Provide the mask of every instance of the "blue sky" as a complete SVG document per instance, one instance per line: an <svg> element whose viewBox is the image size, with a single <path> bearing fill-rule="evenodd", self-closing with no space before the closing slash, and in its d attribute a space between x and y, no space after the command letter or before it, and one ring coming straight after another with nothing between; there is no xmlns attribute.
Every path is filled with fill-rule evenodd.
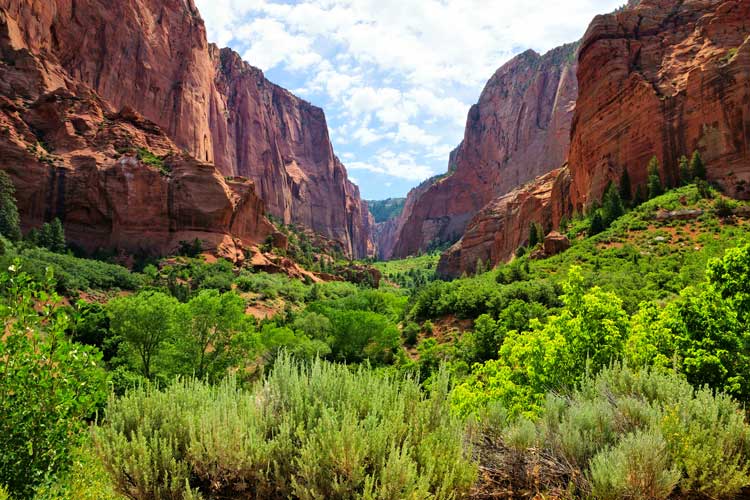
<svg viewBox="0 0 750 500"><path fill-rule="evenodd" d="M207 25L209 41L235 49L247 62L265 71L266 77L325 110L334 149L367 200L406 195L409 189L428 177L446 171L449 152L462 140L467 112L494 71L513 56L531 47L541 53L554 47L581 38L594 15L613 10L625 0L538 0L532 3L525 0L195 0Z"/></svg>

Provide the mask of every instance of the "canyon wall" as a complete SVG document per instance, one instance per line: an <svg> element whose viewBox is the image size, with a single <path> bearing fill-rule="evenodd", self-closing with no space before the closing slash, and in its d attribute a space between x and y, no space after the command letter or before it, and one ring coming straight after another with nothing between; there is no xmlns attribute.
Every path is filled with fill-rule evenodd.
<svg viewBox="0 0 750 500"><path fill-rule="evenodd" d="M729 195L747 198L750 194L750 2L738 0L694 0L677 2L668 0L642 0L637 6L614 14L597 17L590 26L581 44L578 75L580 91L573 128L570 163L573 186L571 193L573 203L579 209L599 199L609 181L617 182L627 168L633 187L646 183L648 161L655 155L662 165L661 177L665 183L674 183L678 176L678 158L699 150L707 165L709 180L720 184Z"/></svg>
<svg viewBox="0 0 750 500"><path fill-rule="evenodd" d="M629 2L628 8L595 18L580 44L577 77L579 89L571 131L571 144L567 167L554 183L544 177L492 203L472 220L463 238L443 255L439 269L444 276L453 277L473 270L478 258L493 265L511 259L517 247L527 241L529 224L536 222L548 229L557 226L561 216L584 210L593 202L599 201L609 181L617 184L627 169L634 190L647 182L647 164L654 155L659 159L663 183L674 186L678 179L678 158L699 150L707 166L708 180L721 186L726 193L737 198L750 198L750 2L735 0L642 0Z"/></svg>
<svg viewBox="0 0 750 500"><path fill-rule="evenodd" d="M38 77L18 85L9 79L2 90L29 100L61 87L73 92L80 83L96 92L115 111L128 105L159 126L178 147L202 162L213 163L223 176L251 179L270 213L286 223L300 223L329 238L339 241L346 254L359 257L375 251L370 237L372 221L355 185L348 181L346 171L333 152L323 111L266 80L261 71L246 64L230 49L220 49L207 42L204 24L192 0L124 0L113 2L102 0L0 0L0 28L4 36L3 62L8 57L39 67Z"/></svg>
<svg viewBox="0 0 750 500"><path fill-rule="evenodd" d="M410 194L409 210L404 210L392 253L396 258L411 255L432 245L453 242L461 237L472 218L490 202L524 184L563 165L568 153L570 129L577 92L575 54L577 45L569 44L540 55L533 51L524 52L500 68L488 82L477 104L470 109L463 143L451 154L449 175L431 185L428 189Z"/></svg>

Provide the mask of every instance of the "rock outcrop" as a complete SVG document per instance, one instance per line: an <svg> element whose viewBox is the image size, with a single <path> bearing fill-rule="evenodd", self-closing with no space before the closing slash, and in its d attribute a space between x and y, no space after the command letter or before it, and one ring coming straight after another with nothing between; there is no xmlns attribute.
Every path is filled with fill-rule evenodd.
<svg viewBox="0 0 750 500"><path fill-rule="evenodd" d="M444 277L455 278L465 273L474 273L478 263L492 266L513 256L518 248L528 242L532 221L546 228L551 227L551 221L559 221L563 214L568 213L570 208L567 202L570 185L570 177L566 167L555 170L528 183L493 201L481 210L470 222L463 237L442 255L438 265L438 274Z"/></svg>
<svg viewBox="0 0 750 500"><path fill-rule="evenodd" d="M570 129L577 92L575 56L577 44L570 44L553 50L542 56L531 50L521 54L500 68L488 82L477 103L469 112L464 140L450 158L449 175L420 192L410 193L411 203L407 202L392 253L395 257L403 257L437 244L453 242L461 237L472 218L489 203L522 185L563 165L568 154Z"/></svg>
<svg viewBox="0 0 750 500"><path fill-rule="evenodd" d="M134 254L166 254L178 249L182 241L202 240L206 249L233 260L244 260L243 247L263 240L275 230L264 215L263 205L251 181L227 182L214 167L179 151L176 145L155 125L128 108L118 113L107 112L97 96L79 87L77 94L61 89L40 96L33 102L0 97L0 167L10 175L16 187L16 194L24 228L35 227L55 217L63 221L69 242L88 252L104 249L118 249Z"/></svg>
<svg viewBox="0 0 750 500"><path fill-rule="evenodd" d="M574 122L569 164L573 185L571 193L574 205L579 209L599 199L609 181L618 182L624 170L628 170L633 187L646 184L648 160L655 155L661 163L664 183L675 182L678 176L678 158L699 150L707 165L709 180L720 184L728 194L743 198L750 197L750 48L750 2L739 0L643 0L628 9L595 18L581 43L578 76L580 91Z"/></svg>
<svg viewBox="0 0 750 500"><path fill-rule="evenodd" d="M93 90L115 110L130 107L159 126L174 143L200 161L214 164L223 176L251 178L270 213L288 223L302 224L329 238L340 241L347 255L364 256L375 251L370 237L372 221L355 185L348 181L345 168L332 152L324 112L266 80L261 71L243 62L237 54L228 49L220 49L207 42L204 24L192 0L123 0L115 2L104 0L0 0L0 36L5 75L0 81L0 93L30 100L61 87L75 93L79 84ZM20 65L38 68L34 77L13 78L5 68Z"/></svg>

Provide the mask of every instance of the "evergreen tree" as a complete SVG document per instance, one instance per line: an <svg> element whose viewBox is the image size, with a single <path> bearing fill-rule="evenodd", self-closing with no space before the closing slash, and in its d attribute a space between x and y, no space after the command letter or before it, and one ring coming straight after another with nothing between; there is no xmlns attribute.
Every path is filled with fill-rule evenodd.
<svg viewBox="0 0 750 500"><path fill-rule="evenodd" d="M481 258L478 258L475 269L475 274L478 275L484 274L487 270L484 262Z"/></svg>
<svg viewBox="0 0 750 500"><path fill-rule="evenodd" d="M10 178L6 172L0 170L0 233L11 240L16 241L21 238L20 221L15 194L15 188Z"/></svg>
<svg viewBox="0 0 750 500"><path fill-rule="evenodd" d="M604 231L605 227L603 218L599 209L593 215L591 221L589 232L589 236L593 236L600 233Z"/></svg>
<svg viewBox="0 0 750 500"><path fill-rule="evenodd" d="M530 226L529 239L529 247L535 247L540 241L540 237L538 228L536 223L532 222Z"/></svg>
<svg viewBox="0 0 750 500"><path fill-rule="evenodd" d="M693 155L690 162L690 172L692 179L698 179L705 180L707 176L706 168L699 151L696 150Z"/></svg>
<svg viewBox="0 0 750 500"><path fill-rule="evenodd" d="M664 189L659 174L659 168L660 166L656 155L650 161L648 167L648 198L652 199L664 193Z"/></svg>
<svg viewBox="0 0 750 500"><path fill-rule="evenodd" d="M643 185L639 185L636 189L636 191L635 195L633 199L633 206L638 206L645 202L646 200L646 195L645 190Z"/></svg>
<svg viewBox="0 0 750 500"><path fill-rule="evenodd" d="M569 221L566 215L562 215L559 225L559 230L562 234L563 233L567 232L569 227Z"/></svg>
<svg viewBox="0 0 750 500"><path fill-rule="evenodd" d="M683 155L679 160L679 172L681 184L684 185L689 184L693 179L691 172L690 165L689 161L687 157Z"/></svg>
<svg viewBox="0 0 750 500"><path fill-rule="evenodd" d="M632 187L628 169L624 169L624 170L620 180L619 193L621 199L625 201L632 201Z"/></svg>
<svg viewBox="0 0 750 500"><path fill-rule="evenodd" d="M66 250L66 239L63 226L59 218L55 218L50 224L51 243L50 250L57 253L64 253Z"/></svg>
<svg viewBox="0 0 750 500"><path fill-rule="evenodd" d="M624 215L625 211L624 205L621 197L619 191L615 189L614 185L610 185L609 189L605 193L603 201L603 222L605 227L609 227L615 220Z"/></svg>

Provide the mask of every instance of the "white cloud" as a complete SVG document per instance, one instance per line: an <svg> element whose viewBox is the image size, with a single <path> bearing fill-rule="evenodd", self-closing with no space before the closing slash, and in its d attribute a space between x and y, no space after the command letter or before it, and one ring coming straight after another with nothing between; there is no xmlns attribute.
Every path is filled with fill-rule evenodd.
<svg viewBox="0 0 750 500"><path fill-rule="evenodd" d="M429 167L418 164L414 158L407 153L401 153L390 151L381 151L373 157L373 162L365 162L357 161L348 163L346 167L350 170L363 170L375 173L383 174L398 178L414 181L419 181L434 175L433 170Z"/></svg>
<svg viewBox="0 0 750 500"><path fill-rule="evenodd" d="M397 141L406 142L412 144L426 146L431 146L435 144L439 141L439 137L428 133L419 127L406 123L401 123L400 122L396 136Z"/></svg>
<svg viewBox="0 0 750 500"><path fill-rule="evenodd" d="M447 164L447 154L461 141L469 106L476 101L483 85L504 62L529 47L541 52L580 38L594 15L612 10L625 0L540 0L531 8L526 0L196 0L211 41L236 48L250 64L290 76L291 81L277 81L284 87L296 89L309 100L325 108L335 143L350 145L349 166L411 180L421 180ZM385 148L392 153L372 152L377 148Z"/></svg>
<svg viewBox="0 0 750 500"><path fill-rule="evenodd" d="M235 35L250 44L250 48L243 53L243 58L264 70L268 70L284 62L292 70L304 69L322 62L322 57L312 49L312 40L303 36L290 34L283 23L279 21L265 18L260 18L239 27Z"/></svg>

